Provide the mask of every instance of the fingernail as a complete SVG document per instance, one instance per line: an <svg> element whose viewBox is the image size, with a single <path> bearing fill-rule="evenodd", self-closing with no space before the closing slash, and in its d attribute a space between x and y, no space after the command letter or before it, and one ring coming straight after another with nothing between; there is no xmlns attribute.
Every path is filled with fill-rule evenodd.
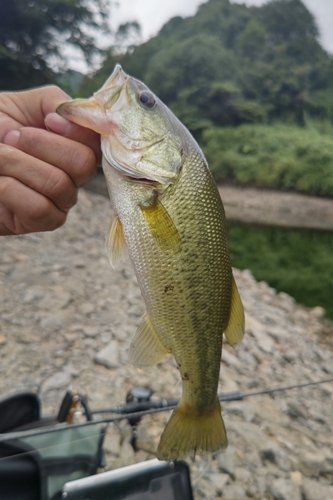
<svg viewBox="0 0 333 500"><path fill-rule="evenodd" d="M73 127L73 125L67 120L61 116L56 113L51 113L45 117L45 125L48 130L60 135L68 135L71 131Z"/></svg>
<svg viewBox="0 0 333 500"><path fill-rule="evenodd" d="M20 137L20 131L18 130L13 130L9 132L8 132L4 138L4 144L6 144L15 147L17 144Z"/></svg>

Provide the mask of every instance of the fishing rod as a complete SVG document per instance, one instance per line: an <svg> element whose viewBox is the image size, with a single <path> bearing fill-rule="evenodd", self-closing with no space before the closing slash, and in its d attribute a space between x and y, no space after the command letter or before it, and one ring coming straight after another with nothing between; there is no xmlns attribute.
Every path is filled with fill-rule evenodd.
<svg viewBox="0 0 333 500"><path fill-rule="evenodd" d="M24 432L26 437L30 437L73 429L92 426L112 423L126 419L130 422L133 428L133 434L132 439L134 447L136 442L135 427L142 417L164 411L173 410L178 403L179 399L164 399L139 402L131 402L111 408L92 411L87 407L86 397L82 396L81 403L89 420L83 423L65 423L53 422L53 427L43 427L31 429ZM218 395L220 402L236 401L240 401L250 397L264 395L312 386L315 386L333 382L333 378L324 380L274 388L246 393L238 391ZM93 415L104 413L117 413L117 416L92 420ZM31 455L35 451L27 451L8 457L0 457L0 462L19 456ZM87 437L82 437L69 441L72 443L82 442L91 439L91 435ZM42 448L42 451L49 450L59 445L53 445ZM134 388L140 391L142 397L142 389L149 390L151 395L153 392L150 388ZM2 441L6 439L6 433L0 435ZM148 404L151 407L147 408Z"/></svg>
<svg viewBox="0 0 333 500"><path fill-rule="evenodd" d="M161 411L166 411L169 409L173 409L179 403L179 399L175 398L165 398L157 400L149 400L127 403L110 408L91 411L91 415L109 413L123 414L129 416L136 416L133 414L141 413L153 409L158 409ZM218 395L219 401L221 402L236 401L240 401L250 397L261 395L272 394L279 392L327 383L333 382L332 378L327 380L319 381L280 387L247 393L244 393L240 391L235 391ZM149 388L138 388L141 389L151 390Z"/></svg>
<svg viewBox="0 0 333 500"><path fill-rule="evenodd" d="M133 419L133 423L139 421L142 417L153 414L166 411L173 410L178 403L180 399L170 399L167 398L163 399L135 403L131 402L111 408L91 411L92 415L107 413L116 413L117 415L105 418L96 419L81 423L74 423L68 424L68 428L74 429L99 424L105 424L117 422L126 419L128 420ZM280 387L247 393L236 391L219 395L219 400L223 402L240 401L250 397L269 394L312 386L315 386L333 382L333 378L319 381ZM27 435L32 436L48 433L59 432L63 431L65 427L62 425L56 425L53 427L44 427L26 431Z"/></svg>

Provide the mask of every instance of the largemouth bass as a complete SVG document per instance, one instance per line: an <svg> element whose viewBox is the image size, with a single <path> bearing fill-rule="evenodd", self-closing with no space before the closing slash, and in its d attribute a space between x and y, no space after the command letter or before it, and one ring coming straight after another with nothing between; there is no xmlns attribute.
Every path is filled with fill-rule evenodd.
<svg viewBox="0 0 333 500"><path fill-rule="evenodd" d="M129 360L138 367L150 366L160 361L166 353L173 353L181 375L183 394L161 437L157 452L158 458L169 461L202 452L214 452L227 446L227 438L217 394L222 346L223 332L232 347L242 340L244 329L244 311L233 276L228 252L224 208L216 186L200 148L188 131L166 106L141 82L128 76L118 64L104 86L89 99L79 99L60 105L58 113L76 123L100 133L103 158L103 167L115 215L107 237L107 245L111 263L114 267L127 247L147 309L130 348Z"/></svg>

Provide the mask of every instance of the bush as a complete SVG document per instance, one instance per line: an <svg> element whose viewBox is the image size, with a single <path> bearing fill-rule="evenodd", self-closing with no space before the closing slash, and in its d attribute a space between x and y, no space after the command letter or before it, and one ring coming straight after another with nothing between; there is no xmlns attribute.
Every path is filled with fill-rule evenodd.
<svg viewBox="0 0 333 500"><path fill-rule="evenodd" d="M236 128L226 127L211 127L204 130L201 143L211 169L217 181L230 180L243 185L247 184L261 187L285 190L294 190L314 195L333 196L333 127L327 126L327 132L321 133L317 127L311 126L304 128L286 124L264 125L257 124L253 125L246 124Z"/></svg>

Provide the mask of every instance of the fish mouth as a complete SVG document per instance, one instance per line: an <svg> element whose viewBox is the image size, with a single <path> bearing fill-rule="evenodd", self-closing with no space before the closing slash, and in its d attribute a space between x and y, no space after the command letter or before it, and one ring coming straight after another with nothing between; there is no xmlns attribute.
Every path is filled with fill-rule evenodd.
<svg viewBox="0 0 333 500"><path fill-rule="evenodd" d="M90 99L77 99L63 103L56 109L57 113L75 123L84 127L89 128L102 135L108 135L115 125L105 111L112 107L118 99L122 90L127 83L130 77L124 72L118 63L113 72L102 88L98 91Z"/></svg>
<svg viewBox="0 0 333 500"><path fill-rule="evenodd" d="M129 78L129 77L123 70L120 64L116 64L116 65L112 73L103 86L100 90L104 89L121 85L126 82Z"/></svg>
<svg viewBox="0 0 333 500"><path fill-rule="evenodd" d="M120 64L116 64L116 65L111 75L102 87L102 88L93 94L93 97L102 108L107 109L112 107L118 99L123 88L126 84L130 78L123 70Z"/></svg>

